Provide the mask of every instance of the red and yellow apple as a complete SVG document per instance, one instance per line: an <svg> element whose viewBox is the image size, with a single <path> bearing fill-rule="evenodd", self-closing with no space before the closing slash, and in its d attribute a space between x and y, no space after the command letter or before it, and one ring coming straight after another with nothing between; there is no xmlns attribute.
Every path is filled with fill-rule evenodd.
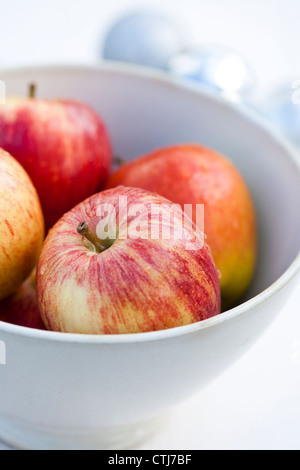
<svg viewBox="0 0 300 470"><path fill-rule="evenodd" d="M0 228L0 301L17 291L20 286L27 278L36 265L44 238L44 220L40 202L37 192L30 178L23 168L13 157L3 150L0 149L0 211L1 215Z"/></svg>
<svg viewBox="0 0 300 470"><path fill-rule="evenodd" d="M90 195L101 189L107 178L111 167L111 144L107 129L101 117L89 106L79 102L63 100L48 100L33 98L16 98L8 97L5 105L0 106L0 146L13 155L25 169L31 178L38 192L42 205L47 231L66 212Z"/></svg>
<svg viewBox="0 0 300 470"><path fill-rule="evenodd" d="M216 265L221 274L222 308L226 309L234 305L241 297L251 282L255 267L257 250L255 210L251 194L243 177L229 159L213 150L196 144L183 144L159 149L122 166L112 174L106 185L106 189L121 185L141 188L157 193L182 206L186 204L192 204L194 209L193 216L195 222L195 208L197 204L204 204L205 232L207 236L207 241L212 251Z"/></svg>
<svg viewBox="0 0 300 470"><path fill-rule="evenodd" d="M34 271L25 282L21 286L16 293L7 298L0 303L0 321L12 324L30 328L44 330L46 329L42 321L39 311L37 303L35 284L35 271Z"/></svg>
<svg viewBox="0 0 300 470"><path fill-rule="evenodd" d="M118 187L94 195L81 203L64 215L48 234L37 267L37 299L42 318L47 329L60 332L94 334L121 334L145 332L176 327L207 319L220 313L220 287L218 273L210 249L206 244L204 234L197 229L190 219L188 224L183 224L183 210L162 197L140 189Z"/></svg>

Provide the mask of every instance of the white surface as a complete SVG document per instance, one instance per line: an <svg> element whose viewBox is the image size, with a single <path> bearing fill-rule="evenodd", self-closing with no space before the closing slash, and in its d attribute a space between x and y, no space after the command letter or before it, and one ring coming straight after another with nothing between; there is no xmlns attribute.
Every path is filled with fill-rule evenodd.
<svg viewBox="0 0 300 470"><path fill-rule="evenodd" d="M257 0L243 2L243 10L239 0L219 0L209 1L187 0L174 10L174 2L117 1L106 2L97 0L56 0L39 2L35 0L1 0L0 31L0 66L52 62L92 62L98 59L99 45L107 27L116 14L122 13L127 7L158 4L166 10L180 15L188 24L191 41L212 41L221 42L237 48L246 55L256 69L259 80L258 95L270 91L275 84L287 78L291 82L299 77L299 1ZM262 449L300 449L300 314L300 289L298 288L286 308L256 346L231 369L198 395L175 409L163 428L152 438L137 448L144 449Z"/></svg>
<svg viewBox="0 0 300 470"><path fill-rule="evenodd" d="M269 91L273 85L286 79L291 81L300 77L299 42L299 25L300 3L296 0L244 0L242 8L240 0L188 0L176 3L172 0L113 0L109 2L101 0L18 0L1 0L0 29L0 66L54 62L89 62L98 60L103 38L112 21L129 10L145 7L152 9L156 7L178 19L186 31L187 39L191 44L207 42L215 42L236 48L240 52L244 54L256 70L259 84L258 93Z"/></svg>

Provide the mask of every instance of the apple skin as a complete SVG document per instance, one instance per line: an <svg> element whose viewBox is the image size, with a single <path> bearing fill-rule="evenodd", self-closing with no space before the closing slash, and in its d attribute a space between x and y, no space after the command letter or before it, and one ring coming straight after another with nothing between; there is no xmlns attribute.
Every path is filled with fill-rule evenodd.
<svg viewBox="0 0 300 470"><path fill-rule="evenodd" d="M207 319L220 313L220 288L218 274L211 252L205 241L200 246L199 239L199 231L194 227L189 229L196 242L194 250L186 249L185 240L144 239L140 237L124 237L124 232L127 228L127 223L118 210L120 197L127 197L128 208L135 204L143 204L146 209L139 217L143 221L147 221L151 203L161 207L166 214L173 214L172 203L166 199L143 190L132 188L118 187L111 190L101 192L87 199L63 216L61 220L51 229L44 244L37 268L37 295L39 307L43 321L47 329L60 332L90 334L122 334L148 332L180 326ZM89 224L91 230L95 232L98 220L97 209L103 203L110 204L116 212L120 227L117 237L111 246L101 253L95 253L89 249L85 239L77 231L78 225L85 221ZM174 220L183 214L181 208ZM128 217L129 224L136 219Z"/></svg>
<svg viewBox="0 0 300 470"><path fill-rule="evenodd" d="M180 144L159 149L137 159L122 166L111 175L105 187L106 189L121 185L142 188L159 194L182 206L186 204L193 204L193 208L198 204L204 204L204 229L217 267L221 274L222 311L235 306L249 286L253 277L257 254L256 218L255 209L252 197L243 177L234 165L226 157L211 149L195 144Z"/></svg>
<svg viewBox="0 0 300 470"><path fill-rule="evenodd" d="M0 321L24 327L42 330L46 330L41 318L37 302L35 284L35 270L21 286L16 293L1 302L0 303Z"/></svg>
<svg viewBox="0 0 300 470"><path fill-rule="evenodd" d="M40 202L37 192L28 175L20 164L10 155L6 152L0 149L0 210L1 214L0 229L0 301L14 293L27 278L36 265L45 235L44 220Z"/></svg>
<svg viewBox="0 0 300 470"><path fill-rule="evenodd" d="M73 101L14 98L10 97L0 109L0 146L13 155L25 169L31 178L39 194L45 218L46 229L49 230L62 215L84 199L101 189L107 178L110 170L112 157L111 145L108 132L103 121L93 109L85 104Z"/></svg>

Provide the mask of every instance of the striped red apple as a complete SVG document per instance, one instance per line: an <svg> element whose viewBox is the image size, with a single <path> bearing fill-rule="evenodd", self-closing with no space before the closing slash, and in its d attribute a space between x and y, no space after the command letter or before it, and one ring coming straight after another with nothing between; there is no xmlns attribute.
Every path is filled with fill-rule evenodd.
<svg viewBox="0 0 300 470"><path fill-rule="evenodd" d="M43 322L49 330L62 332L92 334L124 334L154 331L181 326L210 318L220 313L220 287L218 273L210 250L203 235L189 219L184 217L182 209L162 197L141 189L119 187L93 195L65 214L49 233L43 246L37 269L37 299Z"/></svg>
<svg viewBox="0 0 300 470"><path fill-rule="evenodd" d="M66 212L87 197L100 190L107 178L110 170L112 156L110 139L105 124L100 116L89 106L83 103L69 100L54 100L38 99L32 92L28 98L19 98L8 97L5 105L0 107L0 146L12 154L23 166L31 178L38 192L42 205L47 231Z"/></svg>
<svg viewBox="0 0 300 470"><path fill-rule="evenodd" d="M37 192L30 178L23 168L13 157L0 148L0 211L1 215L0 226L0 301L17 291L20 286L27 278L36 265L44 238L44 220L40 202Z"/></svg>

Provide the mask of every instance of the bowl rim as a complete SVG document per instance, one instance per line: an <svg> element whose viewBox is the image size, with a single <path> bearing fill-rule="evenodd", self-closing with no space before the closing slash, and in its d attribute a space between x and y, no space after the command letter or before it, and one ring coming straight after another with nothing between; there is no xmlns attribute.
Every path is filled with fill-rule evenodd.
<svg viewBox="0 0 300 470"><path fill-rule="evenodd" d="M12 324L0 321L0 332L44 341L89 344L113 344L136 343L170 339L214 327L244 314L248 314L282 289L295 278L300 271L300 250L290 265L281 276L265 289L250 299L214 317L187 325L156 331L107 335L67 333L36 329ZM192 94L197 94L219 106L227 108L261 131L275 142L288 156L291 163L295 165L300 177L300 159L294 147L284 136L280 134L261 116L254 110L231 101L209 90L200 84L174 76L167 72L137 65L109 61L105 60L97 64L53 64L18 66L0 69L0 75L34 72L55 72L59 73L66 72L112 72L144 79L154 82L158 82Z"/></svg>

